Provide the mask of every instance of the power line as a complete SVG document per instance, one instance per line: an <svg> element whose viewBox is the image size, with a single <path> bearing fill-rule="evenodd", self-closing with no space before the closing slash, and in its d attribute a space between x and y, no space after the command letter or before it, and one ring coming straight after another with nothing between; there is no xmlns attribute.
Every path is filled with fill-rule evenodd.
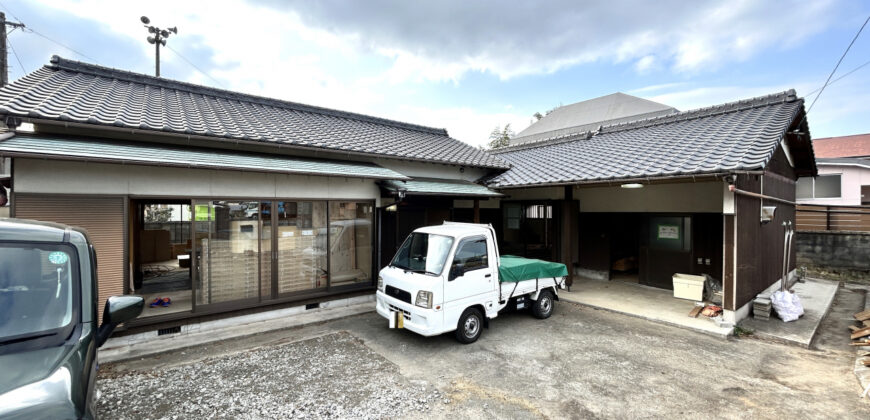
<svg viewBox="0 0 870 420"><path fill-rule="evenodd" d="M831 79L847 54L867 24L870 20L870 16L868 16L864 23L854 37L838 61L836 65L821 88L808 109L805 114L803 119L805 119L807 114L811 111L814 105L830 82ZM804 122L802 120L798 127Z"/></svg>
<svg viewBox="0 0 870 420"><path fill-rule="evenodd" d="M70 47L43 34L39 32L28 26L29 27L23 27L22 31L35 34L43 38L68 50L78 55L94 62L99 63L95 59ZM21 23L22 20L15 15L8 6L7 6L0 0L0 6L14 18Z"/></svg>
<svg viewBox="0 0 870 420"><path fill-rule="evenodd" d="M97 60L66 45L47 36L29 27L22 30L26 32L35 34L43 38L64 48L95 63L100 64Z"/></svg>
<svg viewBox="0 0 870 420"><path fill-rule="evenodd" d="M868 65L870 65L870 60L867 61L848 72L831 81L828 85L831 85L855 72ZM815 93L820 91L822 88L820 87L804 95L808 97Z"/></svg>
<svg viewBox="0 0 870 420"><path fill-rule="evenodd" d="M10 40L7 39L7 43L8 45L12 51L22 71L22 77L27 74L27 73L15 49Z"/></svg>
<svg viewBox="0 0 870 420"><path fill-rule="evenodd" d="M0 7L1 7L6 10L9 14L13 16L13 18L17 20L19 22L21 22L21 18L20 20L3 2L0 2Z"/></svg>
<svg viewBox="0 0 870 420"><path fill-rule="evenodd" d="M173 52L197 71L210 79L222 88L226 88L223 83L220 82L216 79L198 67L192 62L185 57L180 53L170 46L166 45L166 47Z"/></svg>

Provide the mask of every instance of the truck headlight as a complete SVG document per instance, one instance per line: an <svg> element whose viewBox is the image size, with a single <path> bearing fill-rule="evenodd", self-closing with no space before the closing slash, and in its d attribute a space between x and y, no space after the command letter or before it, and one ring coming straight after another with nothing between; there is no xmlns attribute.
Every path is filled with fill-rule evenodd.
<svg viewBox="0 0 870 420"><path fill-rule="evenodd" d="M383 279L381 276L378 276L377 283L377 289L381 291L385 290L384 289L384 286Z"/></svg>
<svg viewBox="0 0 870 420"><path fill-rule="evenodd" d="M432 292L420 290L417 294L415 304L417 306L429 309L433 308L432 307Z"/></svg>

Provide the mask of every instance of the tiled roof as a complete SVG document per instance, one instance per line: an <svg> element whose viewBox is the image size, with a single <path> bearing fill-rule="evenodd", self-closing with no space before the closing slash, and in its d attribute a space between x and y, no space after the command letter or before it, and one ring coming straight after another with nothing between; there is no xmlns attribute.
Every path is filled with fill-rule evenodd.
<svg viewBox="0 0 870 420"><path fill-rule="evenodd" d="M817 158L836 158L859 157L870 157L870 134L855 135L814 139L813 144L815 152Z"/></svg>
<svg viewBox="0 0 870 420"><path fill-rule="evenodd" d="M512 164L512 169L485 180L490 187L503 188L523 186L550 185L616 180L656 178L671 176L724 173L730 171L764 169L786 131L803 109L803 99L797 98L793 89L782 93L626 123L604 126L598 131L570 135L499 149L493 153Z"/></svg>
<svg viewBox="0 0 870 420"><path fill-rule="evenodd" d="M32 118L180 134L270 143L307 149L316 149L366 155L490 168L508 168L505 162L487 153L448 136L446 130L427 127L363 115L211 88L68 60L54 56L50 64L0 89L0 114Z"/></svg>

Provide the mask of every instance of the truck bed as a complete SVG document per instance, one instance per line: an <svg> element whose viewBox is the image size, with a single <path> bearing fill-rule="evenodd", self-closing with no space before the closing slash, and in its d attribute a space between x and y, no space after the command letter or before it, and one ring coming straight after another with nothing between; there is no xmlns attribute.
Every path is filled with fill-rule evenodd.
<svg viewBox="0 0 870 420"><path fill-rule="evenodd" d="M510 298L536 292L541 289L554 287L559 288L563 288L565 280L564 276L559 277L550 277L514 282L504 282L500 283L500 301L505 301Z"/></svg>

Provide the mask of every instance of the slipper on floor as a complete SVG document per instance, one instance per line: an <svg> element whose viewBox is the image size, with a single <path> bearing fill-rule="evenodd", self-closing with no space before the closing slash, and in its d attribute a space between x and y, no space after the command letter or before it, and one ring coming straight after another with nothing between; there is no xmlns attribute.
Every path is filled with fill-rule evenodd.
<svg viewBox="0 0 870 420"><path fill-rule="evenodd" d="M169 297L164 297L160 303L160 306L166 307L170 306L171 302L171 300Z"/></svg>
<svg viewBox="0 0 870 420"><path fill-rule="evenodd" d="M153 307L160 306L162 301L162 298L158 298L160 297L156 298L149 304L149 307Z"/></svg>

